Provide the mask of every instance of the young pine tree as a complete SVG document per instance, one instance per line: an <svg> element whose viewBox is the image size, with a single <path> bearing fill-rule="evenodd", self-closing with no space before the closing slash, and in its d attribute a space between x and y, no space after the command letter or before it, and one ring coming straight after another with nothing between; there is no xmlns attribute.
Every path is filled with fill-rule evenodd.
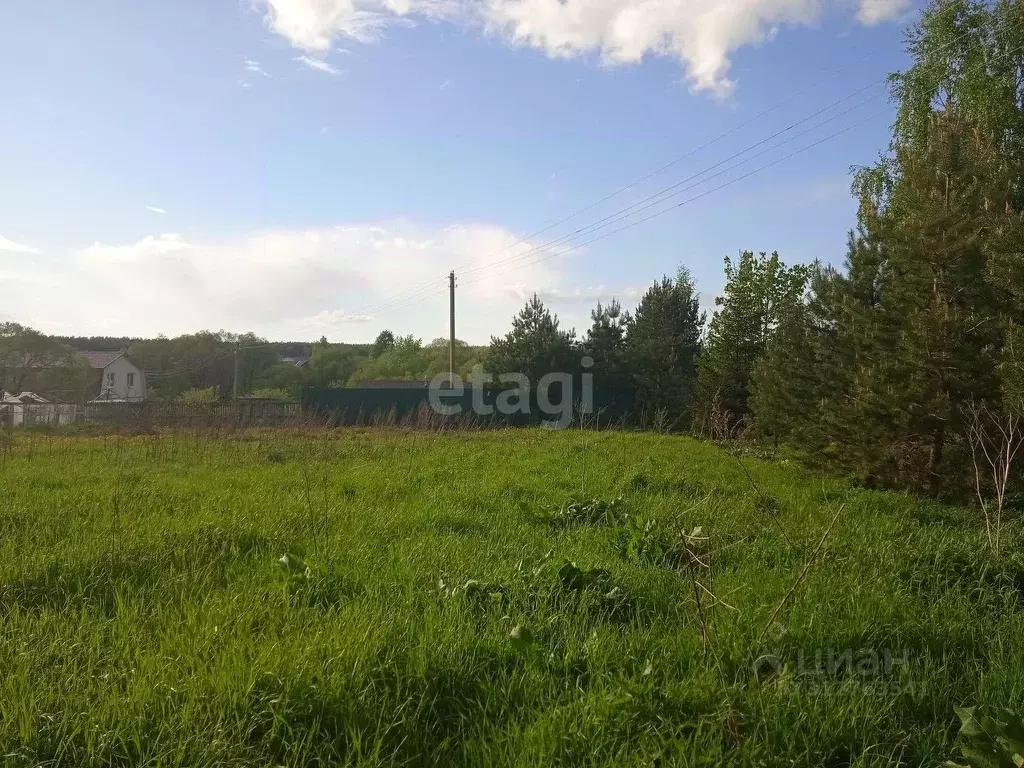
<svg viewBox="0 0 1024 768"><path fill-rule="evenodd" d="M579 361L576 346L575 332L562 330L557 315L553 315L535 293L512 322L512 329L503 337L492 337L487 357L487 371L493 374L516 373L525 374L534 387L543 375L554 372L575 373L578 369Z"/></svg>
<svg viewBox="0 0 1024 768"><path fill-rule="evenodd" d="M689 271L684 267L679 270L674 280L666 277L652 285L642 299L628 326L627 339L627 360L636 390L638 405L651 418L662 413L678 428L687 428L692 418L692 398L703 329L706 317L699 309L699 298Z"/></svg>
<svg viewBox="0 0 1024 768"><path fill-rule="evenodd" d="M630 385L626 357L626 333L632 319L629 311L623 311L620 303L614 299L606 307L599 303L591 313L592 324L584 342L584 351L594 359L593 370L595 387L621 391Z"/></svg>

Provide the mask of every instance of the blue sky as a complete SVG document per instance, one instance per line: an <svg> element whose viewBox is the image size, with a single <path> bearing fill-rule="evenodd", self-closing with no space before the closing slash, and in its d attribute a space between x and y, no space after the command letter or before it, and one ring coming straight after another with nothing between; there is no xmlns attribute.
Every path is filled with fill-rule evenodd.
<svg viewBox="0 0 1024 768"><path fill-rule="evenodd" d="M652 280L688 264L709 307L722 284L722 258L743 249L780 251L786 261L842 261L855 207L848 193L850 165L870 163L885 146L893 113L879 79L906 64L901 35L921 7L910 0L272 0L133 3L7 3L0 28L0 280L5 287L0 319L15 319L54 333L170 335L206 328L255 331L274 339L369 340L382 328L427 339L447 335L446 274L453 267L459 275L459 336L477 344L504 330L527 294L539 292L567 324L584 330L592 304L617 296L630 307ZM704 192L842 129L849 131L788 160L599 242L561 252L609 230L528 252L685 179L846 96L850 100L779 137L790 142L638 215L645 215ZM774 107L751 124L559 227L520 243L522 239Z"/></svg>

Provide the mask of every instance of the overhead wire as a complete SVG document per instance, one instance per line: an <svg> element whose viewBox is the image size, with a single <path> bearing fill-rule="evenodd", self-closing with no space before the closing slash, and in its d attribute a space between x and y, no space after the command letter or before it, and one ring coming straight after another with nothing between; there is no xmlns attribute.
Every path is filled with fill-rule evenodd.
<svg viewBox="0 0 1024 768"><path fill-rule="evenodd" d="M828 76L820 78L804 88L771 105L748 119L717 135L689 151L677 157L593 202L517 240L490 254L488 258L499 255L579 216L624 193L728 137L738 132L810 91L828 79ZM411 287L384 300L390 305L391 301L402 301L406 296L415 297L424 291L424 285ZM871 87L886 80L887 76L869 84L818 112L819 114ZM847 65L829 70L831 73L842 72L873 53L869 52ZM352 315L378 309L376 304L369 304L352 311ZM460 269L465 262L455 265L456 269Z"/></svg>
<svg viewBox="0 0 1024 768"><path fill-rule="evenodd" d="M473 275L518 261L599 230L649 209L668 199L720 176L867 104L884 94L872 97L788 139L687 187L682 186L815 118L824 114L869 89L888 80L885 76L859 88L765 138L702 170L633 204L549 242L498 261L478 265L461 271L460 275ZM492 254L498 255L588 211L647 180L763 117L826 79L822 77L812 85L764 110L754 117L717 136L685 154L603 197L599 200L530 234ZM625 230L740 181L846 132L856 126L851 126L797 151L667 209L570 248L526 263L533 264L560 253L565 253ZM351 313L378 313L408 304L417 303L445 292L445 288L434 288L438 284L431 281L387 298L381 302L361 307ZM944 44L948 46L973 33L969 30ZM462 285L477 283L480 279L470 279ZM856 125L866 123L880 112Z"/></svg>
<svg viewBox="0 0 1024 768"><path fill-rule="evenodd" d="M580 235L586 235L646 210L664 200L698 186L758 157L848 114L883 95L876 95L805 130L741 162L688 187L681 186L699 178L710 171L763 145L866 91L878 83L871 83L797 121L761 140L641 200L559 238L498 261L461 271L460 276L470 275L521 259L555 246ZM416 290L394 296L379 303L354 310L349 314L379 313L408 304L416 303L444 293L447 287L435 288L437 284L432 281Z"/></svg>
<svg viewBox="0 0 1024 768"><path fill-rule="evenodd" d="M571 241L576 237L588 235L643 212L669 199L708 182L818 129L882 97L885 94L877 94L802 131L757 153L702 179L709 172L789 132L799 126L822 115L877 85L877 82L872 82L762 139L703 169L628 206L558 238L501 260L480 265L460 273L460 284L465 285L481 282L471 276L538 254ZM433 287L438 284L433 282L406 296L396 296L361 311L384 312L399 306L417 303L444 293L447 287ZM550 255L577 250L579 245L566 250L560 250ZM608 235L631 228L627 226L616 230ZM772 163L760 168L758 172L778 163ZM845 129L825 139L845 133ZM715 191L731 184L726 184L709 191ZM646 217L636 223L640 223L654 217ZM526 262L532 264L546 259ZM603 237L586 242L595 242Z"/></svg>
<svg viewBox="0 0 1024 768"><path fill-rule="evenodd" d="M637 202L630 206L596 221L569 234L535 247L523 253L486 265L482 265L474 269L463 271L461 275L469 275L521 259L571 240L580 235L587 235L649 209L684 192L704 184L823 127L828 124L880 98L882 93L859 103L738 162L702 179L707 172L743 155L752 149L782 135L786 131L781 131L692 175ZM690 180L695 183L686 185Z"/></svg>
<svg viewBox="0 0 1024 768"><path fill-rule="evenodd" d="M631 228L696 201L783 162L850 131L884 114L888 110L880 110L867 118L833 133L775 160L760 166L740 176L699 194L644 217L638 220L567 249L547 254L531 261L508 267L497 274L504 274L573 251ZM482 281L482 277L467 280L464 284L471 284Z"/></svg>

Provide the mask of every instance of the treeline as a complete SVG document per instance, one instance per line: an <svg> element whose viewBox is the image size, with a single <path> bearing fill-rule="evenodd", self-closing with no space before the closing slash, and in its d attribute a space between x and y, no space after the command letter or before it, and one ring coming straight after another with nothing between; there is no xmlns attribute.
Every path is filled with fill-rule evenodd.
<svg viewBox="0 0 1024 768"><path fill-rule="evenodd" d="M560 321L535 294L512 321L512 328L504 337L493 337L485 359L485 371L492 376L510 373L523 374L534 385L547 373L592 373L595 389L610 393L628 393L640 422L676 431L692 431L716 438L732 437L751 426L750 403L784 320L797 313L805 298L806 287L815 266L786 266L777 254L742 252L737 259L725 258L726 287L716 301L719 308L710 321L700 308L699 295L690 272L682 266L673 278L665 277L653 283L633 310L625 310L617 300L591 310L591 325L582 336L561 327Z"/></svg>
<svg viewBox="0 0 1024 768"><path fill-rule="evenodd" d="M303 387L346 387L377 379L428 379L448 368L448 341L438 339L426 345L412 336L397 337L385 329L372 344L329 343L325 337L310 345L271 343L252 334L237 335L225 332L206 332L169 339L140 340L128 347L128 352L147 372L147 381L152 396L169 399L178 398L208 400L229 397L233 391L237 354L238 396L290 400L297 400ZM480 350L457 341L455 358L460 369L467 372L478 361ZM292 355L282 355L282 347Z"/></svg>
<svg viewBox="0 0 1024 768"><path fill-rule="evenodd" d="M80 402L96 395L93 385L93 372L75 353L74 349L57 339L15 322L2 322L0 326L0 391L15 394L27 391L43 394L49 398L70 402Z"/></svg>
<svg viewBox="0 0 1024 768"><path fill-rule="evenodd" d="M114 336L52 336L51 338L77 352L96 351L119 352L150 341L167 341L167 337L160 335L155 340L142 337ZM311 344L307 341L268 341L260 340L280 357L307 358L310 352ZM366 354L370 348L370 344L346 344L361 354ZM203 336L208 335L232 337L231 333L224 331L215 332L205 331L196 335Z"/></svg>
<svg viewBox="0 0 1024 768"><path fill-rule="evenodd" d="M206 331L172 338L138 339L114 337L52 337L14 322L0 324L0 390L16 393L29 390L59 402L83 402L98 396L100 372L92 370L76 353L87 351L125 352L145 371L149 398L208 402L230 398L237 391L238 396L297 401L303 387L345 387L382 379L428 379L449 369L448 340L438 339L426 344L412 336L396 337L389 330L382 331L373 344L329 343L325 337L310 345L299 342L270 342L252 333L240 334ZM455 359L458 370L466 376L482 360L485 349L456 340Z"/></svg>
<svg viewBox="0 0 1024 768"><path fill-rule="evenodd" d="M934 2L908 37L914 65L891 79L898 110L890 150L874 165L860 169L854 183L860 209L843 270L820 268L812 272L807 298L782 314L761 358L755 363L748 406L753 425L765 435L791 443L828 464L886 484L936 492L974 482L975 459L989 474L989 460L1000 454L1010 459L1020 446L1017 423L1024 412L1024 94L1024 5L1004 0L991 5L966 0Z"/></svg>

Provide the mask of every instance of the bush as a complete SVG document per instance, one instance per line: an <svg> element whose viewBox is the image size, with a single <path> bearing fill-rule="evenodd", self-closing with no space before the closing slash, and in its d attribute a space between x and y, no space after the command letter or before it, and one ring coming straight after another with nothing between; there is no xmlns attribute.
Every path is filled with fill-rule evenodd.
<svg viewBox="0 0 1024 768"><path fill-rule="evenodd" d="M218 399L217 387L210 387L208 388L196 388L187 390L181 393L178 397L178 402L193 404L207 404L216 402Z"/></svg>

